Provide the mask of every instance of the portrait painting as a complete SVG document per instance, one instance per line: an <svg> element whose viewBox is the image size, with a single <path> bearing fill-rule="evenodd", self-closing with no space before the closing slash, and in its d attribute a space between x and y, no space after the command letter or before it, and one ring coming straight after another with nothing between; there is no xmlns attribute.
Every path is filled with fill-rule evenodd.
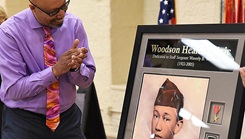
<svg viewBox="0 0 245 139"><path fill-rule="evenodd" d="M186 138L191 139L195 139L199 138L199 134L201 125L197 125L197 121L192 119L198 119L199 123L202 119L207 92L209 80L208 78L198 78L194 77L174 76L162 75L148 74L144 74L142 84L139 102L134 129L133 135L133 139L141 139L158 138L162 138L164 139L168 131L172 134L167 136L173 136L174 139L181 139ZM157 124L153 125L154 118L158 118L163 119L162 125L168 122L175 121L174 116L168 115L165 110L165 115L158 114L154 108L161 106L170 106L173 108L178 108L177 113L174 111L177 118L179 115L179 111L183 111L189 113L188 118L185 114L182 118L182 123L177 123L178 129L171 127L171 124L169 124L163 129L165 127L160 127L157 129L156 125ZM157 134L153 130L159 130ZM161 98L163 102L158 102ZM162 92L166 92L163 96ZM170 137L166 137L166 139L172 138ZM160 132L161 129L166 131L164 131ZM179 99L182 102L178 102ZM171 95L169 98L169 93Z"/></svg>

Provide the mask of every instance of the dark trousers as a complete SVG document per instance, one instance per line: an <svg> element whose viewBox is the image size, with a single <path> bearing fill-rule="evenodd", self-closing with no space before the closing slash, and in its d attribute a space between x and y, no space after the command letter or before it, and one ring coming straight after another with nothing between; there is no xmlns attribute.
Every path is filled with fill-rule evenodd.
<svg viewBox="0 0 245 139"><path fill-rule="evenodd" d="M81 129L81 115L82 115L81 111L75 103L71 108L64 112L60 114L60 123L56 130L53 133L46 125L46 120L45 115L42 115L27 111L20 109L16 109L8 108L8 107L4 105L3 110L3 118L2 125L3 123L2 132L2 139L85 139L85 137Z"/></svg>
<svg viewBox="0 0 245 139"><path fill-rule="evenodd" d="M1 139L2 129L2 117L3 105L4 105L2 101L0 99L0 139Z"/></svg>

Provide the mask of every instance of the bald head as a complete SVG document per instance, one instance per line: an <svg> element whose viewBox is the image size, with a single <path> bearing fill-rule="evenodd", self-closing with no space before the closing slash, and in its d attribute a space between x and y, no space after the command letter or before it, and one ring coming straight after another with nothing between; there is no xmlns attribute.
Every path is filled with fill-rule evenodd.
<svg viewBox="0 0 245 139"><path fill-rule="evenodd" d="M41 25L46 26L57 28L62 26L65 15L70 1L64 0L30 0L30 2L29 6L33 13L36 19Z"/></svg>
<svg viewBox="0 0 245 139"><path fill-rule="evenodd" d="M51 10L56 9L63 5L64 4L66 0L29 0L30 2L43 9Z"/></svg>

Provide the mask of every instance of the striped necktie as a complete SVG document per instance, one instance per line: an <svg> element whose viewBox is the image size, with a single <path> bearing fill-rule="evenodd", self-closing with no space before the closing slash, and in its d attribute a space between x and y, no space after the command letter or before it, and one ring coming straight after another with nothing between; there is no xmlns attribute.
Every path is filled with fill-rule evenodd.
<svg viewBox="0 0 245 139"><path fill-rule="evenodd" d="M59 117L60 111L60 106L59 89L59 85L58 81L52 84L47 87L46 95L47 95L46 114L46 124L53 132L57 128L59 123L60 123L60 115ZM54 45L54 40L52 36L50 34L50 28L44 28L45 35L44 42L44 56L45 68L47 68L54 65L57 61L56 57L56 53Z"/></svg>

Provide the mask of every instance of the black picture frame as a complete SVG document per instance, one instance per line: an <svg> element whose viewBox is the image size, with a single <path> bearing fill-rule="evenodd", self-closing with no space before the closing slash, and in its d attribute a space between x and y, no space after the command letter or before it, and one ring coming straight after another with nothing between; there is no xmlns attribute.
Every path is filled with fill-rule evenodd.
<svg viewBox="0 0 245 139"><path fill-rule="evenodd" d="M245 44L245 24L198 24L186 25L139 25L137 29L133 52L131 62L126 89L124 101L117 139L126 139L133 138L133 135L138 108L140 101L140 95L143 82L143 78L144 74L153 74L167 76L172 76L202 78L208 78L210 79L208 87L207 96L205 100L203 115L201 120L211 128L208 129L200 128L199 138L205 138L205 132L218 134L220 138L227 138L229 139L240 138L241 131L244 113L245 101L244 88L238 70L224 70L216 67L207 61L205 63L209 68L202 67L202 64L198 65L198 61L193 63L199 66L192 68L188 67L183 68L179 68L176 66L160 65L159 67L149 66L145 65L145 58L149 40L158 41L173 40L183 38L207 39L210 40L214 39L214 44L216 40L226 43L230 43L230 47L234 46L237 48L230 48L236 51L232 54L237 63L242 66L245 66L244 46ZM216 124L208 121L210 118L208 112L212 110L211 106L217 104L224 107L223 119L223 123ZM225 91L229 84L230 86L230 92L221 95L218 100L215 92L220 94L223 90L215 89L224 87ZM176 60L174 61L168 61L168 62L176 64ZM236 40L238 44L235 44L231 41ZM216 127L222 127L223 131L219 132L222 129ZM232 97L227 98L230 94ZM221 79L216 79L221 76ZM160 68L161 72L158 71ZM135 88L140 88L135 90Z"/></svg>

